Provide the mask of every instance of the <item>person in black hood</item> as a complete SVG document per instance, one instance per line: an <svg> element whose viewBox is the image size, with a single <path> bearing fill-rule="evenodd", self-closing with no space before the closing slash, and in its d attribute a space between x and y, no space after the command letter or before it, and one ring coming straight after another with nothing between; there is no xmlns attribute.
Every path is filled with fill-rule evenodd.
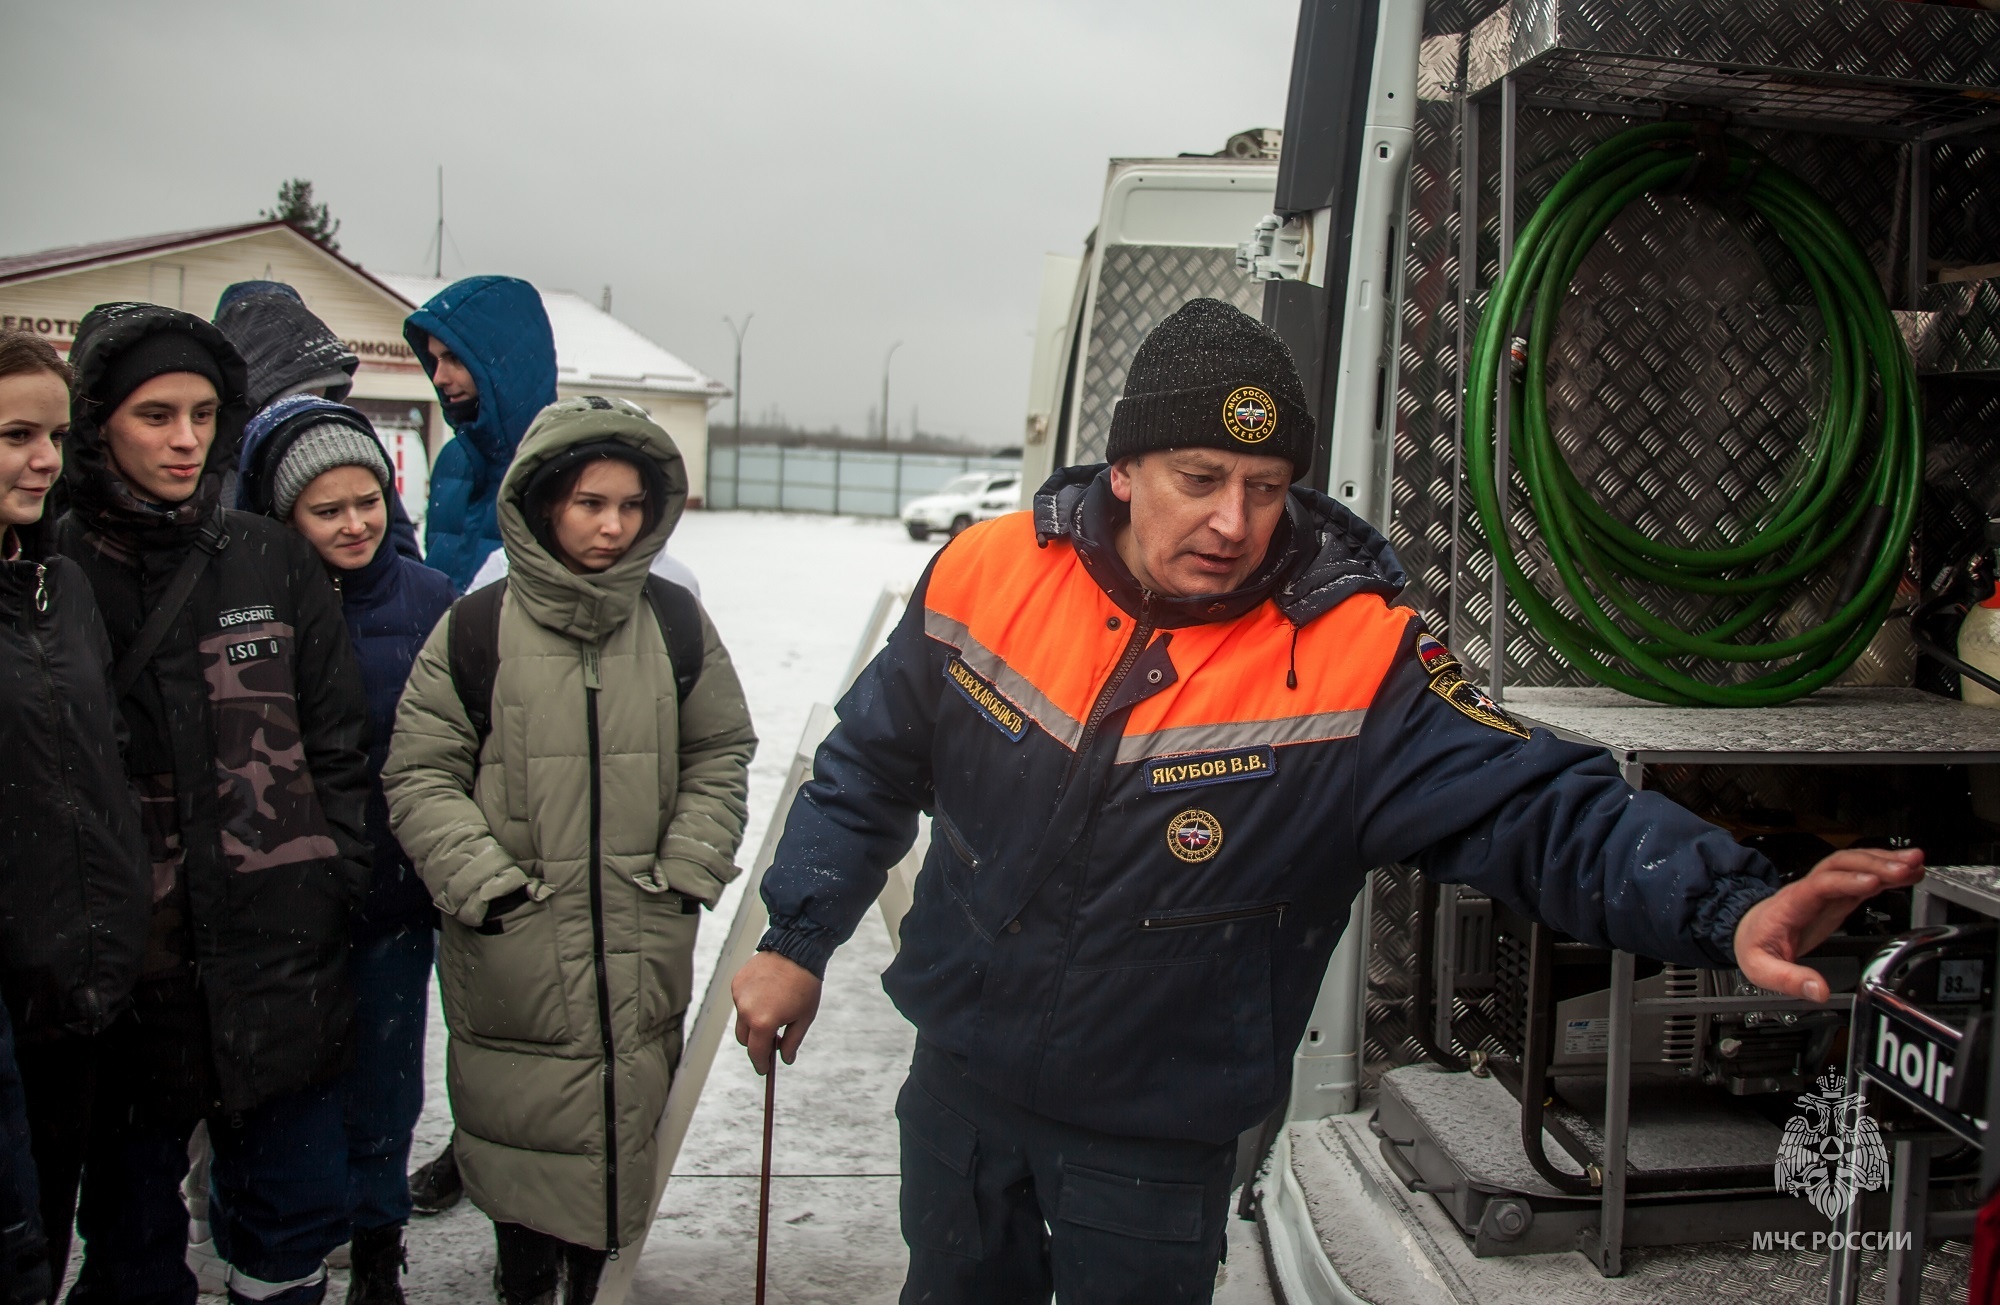
<svg viewBox="0 0 2000 1305"><path fill-rule="evenodd" d="M12 1027L26 1114L19 1122L33 1159L8 1154L0 1165L15 1182L0 1185L0 1197L27 1199L0 1211L0 1301L37 1300L51 1296L66 1266L100 1033L124 1007L137 974L146 934L151 879L133 796L118 752L122 734L110 692L110 651L89 585L75 564L55 554L43 510L62 470L62 447L69 425L69 370L44 340L24 332L0 332L0 736L8 740L9 764L0 771L0 1027Z"/></svg>
<svg viewBox="0 0 2000 1305"><path fill-rule="evenodd" d="M214 1151L212 1215L233 1301L312 1305L325 1295L324 1255L346 1238L346 1149L335 1079L351 1058L353 999L348 974L350 921L367 893L371 871L364 816L368 785L366 701L335 593L311 547L274 521L220 508L219 495L247 413L244 362L223 335L201 319L152 304L99 305L81 323L72 355L78 376L71 423L73 506L57 527L58 548L89 577L116 657L113 689L131 738L127 756L151 863L152 913L132 1012L107 1031L107 1072L89 1147L77 1226L86 1247L73 1305L144 1301L194 1305L197 1283L185 1264L188 1220L178 1192L195 1123L206 1118Z"/></svg>
<svg viewBox="0 0 2000 1305"><path fill-rule="evenodd" d="M342 403L349 395L360 358L307 306L295 288L282 282L261 280L235 283L225 288L217 303L213 323L245 359L247 396L252 416L264 413L282 399L305 395ZM390 539L396 552L414 561L423 561L417 535L398 494L387 495ZM238 500L234 467L226 470L222 502L230 505Z"/></svg>

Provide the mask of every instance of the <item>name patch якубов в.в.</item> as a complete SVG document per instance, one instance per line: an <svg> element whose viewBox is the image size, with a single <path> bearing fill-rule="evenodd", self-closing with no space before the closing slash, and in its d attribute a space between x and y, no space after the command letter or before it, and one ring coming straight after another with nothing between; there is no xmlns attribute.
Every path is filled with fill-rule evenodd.
<svg viewBox="0 0 2000 1305"><path fill-rule="evenodd" d="M1275 773L1275 752L1269 744L1250 747L1149 759L1142 763L1147 791L1161 792L1242 780L1267 778Z"/></svg>

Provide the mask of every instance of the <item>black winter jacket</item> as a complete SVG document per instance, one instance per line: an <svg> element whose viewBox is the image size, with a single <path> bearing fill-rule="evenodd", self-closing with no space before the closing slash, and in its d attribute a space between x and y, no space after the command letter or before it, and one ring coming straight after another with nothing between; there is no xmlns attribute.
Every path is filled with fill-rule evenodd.
<svg viewBox="0 0 2000 1305"><path fill-rule="evenodd" d="M128 1003L147 935L151 877L136 804L119 753L124 730L110 699L110 650L88 582L76 564L53 553L48 530L38 525L21 530L22 555L0 565L0 738L6 739L6 759L0 766L0 984L19 1039L30 1041L59 1032L96 1034Z"/></svg>
<svg viewBox="0 0 2000 1305"><path fill-rule="evenodd" d="M146 1056L165 1097L189 1090L192 1076L212 1071L211 1105L234 1113L333 1077L349 1060L353 1002L348 976L349 926L368 889L371 864L364 815L368 786L366 701L337 598L309 544L275 521L217 507L221 468L231 465L243 418L240 358L214 328L186 314L148 304L96 308L82 323L72 355L80 394L89 394L116 353L150 330L186 330L217 355L229 389L201 487L187 502L165 510L136 500L109 464L97 415L81 402L73 414L70 443L74 509L58 526L58 546L89 576L115 657L130 647L191 548L214 553L158 651L119 705L131 735L126 763L138 789L154 866L154 919L139 993L143 1016L151 993L200 992L197 1001L168 997L150 1025L172 1039Z"/></svg>

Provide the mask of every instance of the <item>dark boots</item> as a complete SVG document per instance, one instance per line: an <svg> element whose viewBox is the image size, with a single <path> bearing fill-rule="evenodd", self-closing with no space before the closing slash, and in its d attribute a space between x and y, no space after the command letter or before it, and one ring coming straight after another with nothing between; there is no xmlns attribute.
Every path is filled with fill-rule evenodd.
<svg viewBox="0 0 2000 1305"><path fill-rule="evenodd" d="M434 1159L420 1167L410 1176L408 1184L414 1212L424 1215L436 1215L454 1206L463 1196L463 1185L455 1155L455 1133L452 1141Z"/></svg>
<svg viewBox="0 0 2000 1305"><path fill-rule="evenodd" d="M593 1305L607 1252L569 1243L518 1224L495 1222L496 1260L493 1289L501 1305L555 1305L558 1286L562 1289L562 1305Z"/></svg>
<svg viewBox="0 0 2000 1305"><path fill-rule="evenodd" d="M350 1282L346 1299L347 1305L406 1305L399 1278L408 1269L402 1242L402 1225L391 1225L376 1229L356 1229L352 1235Z"/></svg>

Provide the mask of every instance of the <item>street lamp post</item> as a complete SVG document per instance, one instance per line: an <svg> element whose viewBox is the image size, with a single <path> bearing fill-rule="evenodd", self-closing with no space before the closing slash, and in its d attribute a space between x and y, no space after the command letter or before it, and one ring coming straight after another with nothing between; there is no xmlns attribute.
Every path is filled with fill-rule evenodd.
<svg viewBox="0 0 2000 1305"><path fill-rule="evenodd" d="M754 317L754 313L749 313L745 318L740 328L728 315L723 320L731 328L735 341L734 388L734 436L740 448L741 435L742 357L742 341Z"/></svg>
<svg viewBox="0 0 2000 1305"><path fill-rule="evenodd" d="M885 355L882 382L881 417L881 432L884 449L889 447L889 419L890 363L894 353L903 343L899 340L891 345Z"/></svg>

